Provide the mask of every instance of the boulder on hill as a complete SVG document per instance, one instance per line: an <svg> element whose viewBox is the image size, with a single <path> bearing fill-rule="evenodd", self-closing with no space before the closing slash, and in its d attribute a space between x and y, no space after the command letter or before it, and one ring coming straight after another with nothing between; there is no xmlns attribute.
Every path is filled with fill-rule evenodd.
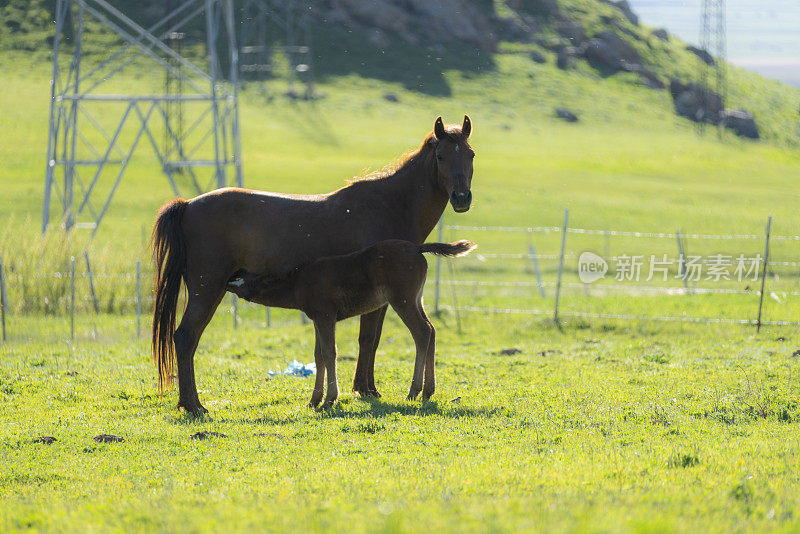
<svg viewBox="0 0 800 534"><path fill-rule="evenodd" d="M638 17L633 10L627 0L603 0L605 3L610 5L619 9L622 13L633 25L637 26L639 25L639 21Z"/></svg>
<svg viewBox="0 0 800 534"><path fill-rule="evenodd" d="M585 29L578 23L571 21L564 21L557 25L557 30L559 34L569 40L572 46L579 46L587 40L587 35Z"/></svg>
<svg viewBox="0 0 800 534"><path fill-rule="evenodd" d="M592 66L601 70L608 70L615 71L625 70L626 61L619 53L604 40L597 38L592 38L583 46L583 55Z"/></svg>
<svg viewBox="0 0 800 534"><path fill-rule="evenodd" d="M626 69L630 72L636 72L642 80L646 86L652 89L664 89L665 85L661 79L656 74L640 64L627 64Z"/></svg>
<svg viewBox="0 0 800 534"><path fill-rule="evenodd" d="M618 54L622 59L629 63L641 63L641 59L637 51L624 39L617 34L611 31L605 31L595 35L594 38L602 41Z"/></svg>
<svg viewBox="0 0 800 534"><path fill-rule="evenodd" d="M578 48L574 47L564 47L558 52L557 61L557 67L563 70L567 70L572 64L572 58L576 56L580 56L582 54L582 50Z"/></svg>
<svg viewBox="0 0 800 534"><path fill-rule="evenodd" d="M558 0L507 0L506 3L512 9L525 12L535 16L538 15L548 17L556 17L560 16L561 12L559 7Z"/></svg>
<svg viewBox="0 0 800 534"><path fill-rule="evenodd" d="M652 35L659 39L663 41L669 41L669 35L666 29L662 28L659 28L652 31Z"/></svg>
<svg viewBox="0 0 800 534"><path fill-rule="evenodd" d="M537 63L540 64L546 63L547 61L546 57L541 53L535 50L534 50L529 53L532 60Z"/></svg>
<svg viewBox="0 0 800 534"><path fill-rule="evenodd" d="M326 15L327 21L341 23L348 27L365 26L395 33L407 42L415 44L420 38L435 41L453 40L471 43L486 49L494 49L495 39L491 23L472 2L465 0L439 0L435 2L424 0L407 0L401 3L388 0L371 0L367 2L360 0L331 0L330 9Z"/></svg>
<svg viewBox="0 0 800 534"><path fill-rule="evenodd" d="M574 113L569 110L565 108L556 108L555 111L557 117L561 119L571 123L578 122L578 117Z"/></svg>
<svg viewBox="0 0 800 534"><path fill-rule="evenodd" d="M713 124L718 124L723 110L723 104L720 95L709 89L704 88L697 84L691 83L685 84L677 80L672 80L670 84L670 92L672 96L675 109L677 114L685 117L697 122L705 122Z"/></svg>
<svg viewBox="0 0 800 534"><path fill-rule="evenodd" d="M760 139L760 134L754 118L753 114L743 110L724 110L721 115L721 122L723 126L733 131L737 136L753 139Z"/></svg>
<svg viewBox="0 0 800 534"><path fill-rule="evenodd" d="M694 54L707 64L713 66L716 62L712 55L708 51L699 48L692 45L688 45L685 49L693 53Z"/></svg>

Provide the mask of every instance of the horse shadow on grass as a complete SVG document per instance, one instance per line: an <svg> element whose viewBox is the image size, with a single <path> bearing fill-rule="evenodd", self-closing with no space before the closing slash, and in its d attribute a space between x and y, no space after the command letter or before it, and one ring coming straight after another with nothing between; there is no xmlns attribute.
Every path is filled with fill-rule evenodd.
<svg viewBox="0 0 800 534"><path fill-rule="evenodd" d="M435 401L426 401L416 404L400 402L387 402L376 398L347 400L337 403L331 408L313 410L309 407L307 412L297 412L278 415L265 414L257 417L227 417L218 419L207 415L206 420L222 423L264 425L288 425L306 420L314 414L320 414L323 419L358 420L367 419L382 419L396 415L429 417L435 416L453 419L459 419L482 418L486 419L508 415L506 409L497 407L473 407Z"/></svg>

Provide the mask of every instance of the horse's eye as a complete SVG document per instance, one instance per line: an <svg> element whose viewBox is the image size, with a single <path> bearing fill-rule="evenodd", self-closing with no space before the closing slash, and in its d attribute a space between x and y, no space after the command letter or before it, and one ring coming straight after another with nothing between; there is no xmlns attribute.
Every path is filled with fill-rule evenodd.
<svg viewBox="0 0 800 534"><path fill-rule="evenodd" d="M444 160L443 156L439 154L438 153L436 157L439 162L440 160L440 162Z"/></svg>

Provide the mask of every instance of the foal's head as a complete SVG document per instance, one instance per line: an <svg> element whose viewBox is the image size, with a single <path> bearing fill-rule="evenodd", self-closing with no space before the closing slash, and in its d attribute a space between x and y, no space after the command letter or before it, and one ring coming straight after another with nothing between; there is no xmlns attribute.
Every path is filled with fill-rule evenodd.
<svg viewBox="0 0 800 534"><path fill-rule="evenodd" d="M472 197L470 189L473 172L473 159L475 154L468 142L471 131L471 121L465 114L462 128L452 127L445 128L441 117L437 118L434 128L434 134L429 141L435 145L435 152L438 184L448 194L453 210L460 213L469 211Z"/></svg>

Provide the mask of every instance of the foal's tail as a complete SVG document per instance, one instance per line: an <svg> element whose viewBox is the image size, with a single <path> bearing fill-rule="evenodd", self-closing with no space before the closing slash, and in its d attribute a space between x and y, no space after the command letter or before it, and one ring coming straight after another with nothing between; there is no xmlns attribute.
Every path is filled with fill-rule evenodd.
<svg viewBox="0 0 800 534"><path fill-rule="evenodd" d="M449 244L445 243L429 243L423 244L418 247L419 252L424 253L430 253L441 256L454 257L460 257L468 254L478 246L476 244L468 240L461 240Z"/></svg>
<svg viewBox="0 0 800 534"><path fill-rule="evenodd" d="M155 298L152 331L153 356L158 370L159 389L163 390L165 386L171 384L175 368L174 337L178 300L186 264L186 250L185 241L181 226L181 222L187 203L184 199L176 198L162 205L158 213L151 241L155 266Z"/></svg>

